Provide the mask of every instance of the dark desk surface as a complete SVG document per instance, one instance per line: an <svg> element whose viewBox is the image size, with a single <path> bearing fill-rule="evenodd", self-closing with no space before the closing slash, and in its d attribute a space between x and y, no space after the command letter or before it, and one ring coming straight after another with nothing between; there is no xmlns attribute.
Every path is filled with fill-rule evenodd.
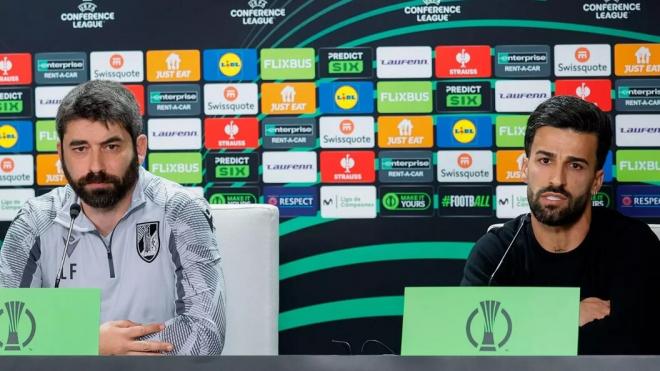
<svg viewBox="0 0 660 371"><path fill-rule="evenodd" d="M592 371L605 371L660 370L660 356L647 357L643 356L606 356L558 357L410 357L388 356L228 356L224 357L0 357L0 370L43 370L54 371L58 370L77 371L135 370L144 371L195 371L199 370L228 371L355 371L399 371L444 370L477 371L507 371L522 370L526 371L547 370L565 371L569 370Z"/></svg>

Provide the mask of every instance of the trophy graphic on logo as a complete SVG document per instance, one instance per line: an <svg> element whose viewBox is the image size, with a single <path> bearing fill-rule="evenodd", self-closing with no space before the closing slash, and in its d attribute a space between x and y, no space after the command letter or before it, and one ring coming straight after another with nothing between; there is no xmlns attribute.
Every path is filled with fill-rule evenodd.
<svg viewBox="0 0 660 371"><path fill-rule="evenodd" d="M493 300L480 301L480 307L475 309L469 316L466 325L466 334L471 344L480 351L495 351L507 343L511 335L512 329L512 321L507 311L501 307L501 302ZM483 319L483 333L482 340L480 344L475 340L472 334L472 323L479 312L480 308ZM499 312L505 320L507 328L506 333L499 342L496 342L494 331Z"/></svg>
<svg viewBox="0 0 660 371"><path fill-rule="evenodd" d="M4 346L4 350L11 351L19 351L30 343L35 335L36 325L34 317L30 310L25 308L25 303L18 301L10 301L5 303L5 306L9 323L7 341ZM29 318L31 327L30 333L26 339L22 342L19 339L19 326L24 313ZM0 309L0 317L5 312ZM0 348L4 345L0 342Z"/></svg>

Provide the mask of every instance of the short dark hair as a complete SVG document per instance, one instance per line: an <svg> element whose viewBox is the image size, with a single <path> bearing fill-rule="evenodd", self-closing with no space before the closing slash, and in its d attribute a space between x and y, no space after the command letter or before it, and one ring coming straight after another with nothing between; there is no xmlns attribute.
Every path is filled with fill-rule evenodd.
<svg viewBox="0 0 660 371"><path fill-rule="evenodd" d="M56 117L56 129L61 143L69 121L81 118L104 123L106 126L111 123L119 125L129 133L134 145L138 136L142 133L142 121L136 99L130 91L117 82L102 80L92 80L77 86L66 95L59 106Z"/></svg>
<svg viewBox="0 0 660 371"><path fill-rule="evenodd" d="M608 152L612 143L612 130L609 116L595 105L573 96L555 96L541 103L528 118L524 141L525 153L529 157L533 141L537 130L542 127L548 126L550 127L571 129L578 132L585 133L593 133L597 134L598 144L596 156L597 160L596 169L598 170L602 169Z"/></svg>

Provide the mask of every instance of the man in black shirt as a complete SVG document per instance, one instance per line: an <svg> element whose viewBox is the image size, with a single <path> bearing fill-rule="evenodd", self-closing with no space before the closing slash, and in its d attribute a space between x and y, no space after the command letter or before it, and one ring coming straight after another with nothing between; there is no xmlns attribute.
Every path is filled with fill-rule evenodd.
<svg viewBox="0 0 660 371"><path fill-rule="evenodd" d="M462 285L541 286L580 287L579 339L578 350L579 354L660 354L660 328L658 319L660 288L660 242L647 225L609 209L591 207L591 195L597 193L603 182L603 166L612 138L609 117L594 105L574 97L558 96L545 101L530 115L525 135L525 159L521 169L526 183L531 214L522 215L485 235L477 241L466 263Z"/></svg>

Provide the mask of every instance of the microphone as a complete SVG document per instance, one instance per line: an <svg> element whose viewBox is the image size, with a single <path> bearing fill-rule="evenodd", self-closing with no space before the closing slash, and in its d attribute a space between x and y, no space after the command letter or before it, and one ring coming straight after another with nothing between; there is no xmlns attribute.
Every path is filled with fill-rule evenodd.
<svg viewBox="0 0 660 371"><path fill-rule="evenodd" d="M529 214L528 214L523 217L522 218L519 226L513 238L508 246L505 251L505 252L502 257L499 261L495 269L491 275L488 281L488 285L486 286L491 286L493 280L495 275L500 268L509 251L517 239L519 234L526 223L529 216Z"/></svg>
<svg viewBox="0 0 660 371"><path fill-rule="evenodd" d="M70 207L70 223L69 227L66 241L64 249L59 266L58 272L55 281L55 288L58 288L59 286L64 264L67 253L73 226L75 220L80 213L81 209L80 205L77 203L73 203Z"/></svg>

